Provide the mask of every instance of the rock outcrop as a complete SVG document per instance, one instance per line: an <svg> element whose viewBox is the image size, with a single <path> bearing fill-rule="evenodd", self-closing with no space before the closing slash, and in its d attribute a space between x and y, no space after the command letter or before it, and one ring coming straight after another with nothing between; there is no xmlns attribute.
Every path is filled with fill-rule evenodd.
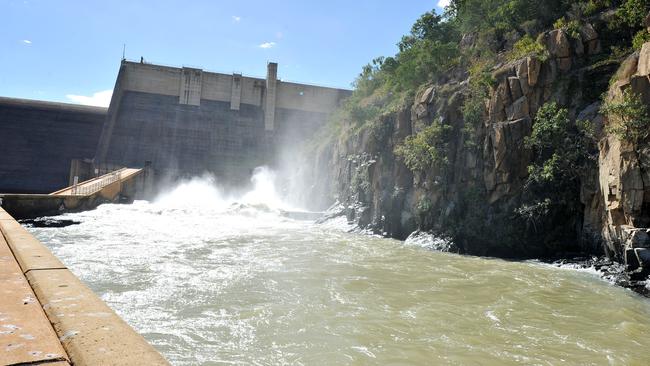
<svg viewBox="0 0 650 366"><path fill-rule="evenodd" d="M309 174L319 186L314 196L327 192L330 198L340 203L341 213L360 227L385 235L404 239L417 229L452 234L458 252L506 257L556 257L565 253L603 253L626 262L630 271L650 264L650 150L624 144L606 131L607 119L600 113L601 95L607 91L610 99L618 97L627 87L640 94L646 103L650 105L650 42L623 62L599 57L602 49L597 30L592 24L582 23L577 33L558 29L542 33L537 40L546 47L546 52L503 63L492 69L493 85L484 101L479 123L466 120L462 107L473 96L472 81L468 74L426 86L416 93L411 104L382 116L358 133L343 136L318 152ZM583 207L574 212L567 210L548 220L544 227L513 214L523 201L532 156L525 146L525 138L531 134L537 111L547 102L554 102L568 109L570 119L591 121L599 142L593 146L599 160L592 170L581 172L577 200ZM418 132L436 120L452 128L447 151L448 166L412 173L395 154L395 149L409 136ZM471 48L471 35L462 39Z"/></svg>
<svg viewBox="0 0 650 366"><path fill-rule="evenodd" d="M622 141L614 134L604 133L599 143L599 182L604 211L602 233L608 254L622 259L631 271L650 273L650 214L650 149L646 144L638 144ZM615 77L614 82L608 92L607 99L611 101L621 100L623 92L628 89L641 97L645 104L650 104L650 43L645 43L640 52L629 56L621 66ZM616 123L605 118L606 125Z"/></svg>

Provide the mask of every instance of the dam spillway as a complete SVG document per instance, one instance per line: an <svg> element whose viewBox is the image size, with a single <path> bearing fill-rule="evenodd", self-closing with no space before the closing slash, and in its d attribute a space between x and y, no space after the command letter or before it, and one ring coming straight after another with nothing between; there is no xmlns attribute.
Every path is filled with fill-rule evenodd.
<svg viewBox="0 0 650 366"><path fill-rule="evenodd" d="M174 187L152 202L137 201L132 205L102 205L96 210L62 216L80 223L62 228L30 228L32 232L121 316L159 350L175 366L217 363L261 364L462 364L502 365L527 364L643 364L647 359L650 305L639 296L601 280L595 273L557 268L533 262L513 262L436 253L411 243L345 232L340 222L323 225L289 219L278 214L279 210L292 209L263 185L238 197L228 197L210 181L197 178Z"/></svg>
<svg viewBox="0 0 650 366"><path fill-rule="evenodd" d="M310 139L350 94L348 90L283 81L278 75L278 63L268 63L266 78L249 77L236 73L228 74L205 71L197 68L167 66L121 60L109 109L21 99L0 98L0 132L3 142L0 146L0 193L48 193L71 185L75 175L82 181L125 166L141 168L147 164L154 170L157 180L174 179L210 173L235 186L246 183L255 167L278 164L281 154Z"/></svg>

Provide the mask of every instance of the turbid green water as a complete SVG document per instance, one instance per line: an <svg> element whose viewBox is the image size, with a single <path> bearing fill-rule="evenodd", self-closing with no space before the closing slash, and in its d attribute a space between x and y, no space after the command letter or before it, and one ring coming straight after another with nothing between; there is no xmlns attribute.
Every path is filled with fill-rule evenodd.
<svg viewBox="0 0 650 366"><path fill-rule="evenodd" d="M650 363L650 302L624 289L606 283L592 273L550 267L545 265L468 257L438 253L392 240L347 233L337 228L283 218L272 210L233 205L210 186L196 182L182 186L156 203L138 202L132 205L103 205L98 210L65 216L82 222L78 225L54 229L30 229L41 240L117 312L176 365L513 365L646 365ZM278 203L262 190L241 199L244 203L265 200L271 206Z"/></svg>

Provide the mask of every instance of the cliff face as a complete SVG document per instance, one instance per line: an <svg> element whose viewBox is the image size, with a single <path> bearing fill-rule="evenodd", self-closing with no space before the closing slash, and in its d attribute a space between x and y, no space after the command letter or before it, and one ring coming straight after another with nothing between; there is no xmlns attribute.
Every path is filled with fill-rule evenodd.
<svg viewBox="0 0 650 366"><path fill-rule="evenodd" d="M491 69L492 84L484 98L480 98L480 118L469 121L464 109L469 99L477 100L472 87L472 77L466 72L456 72L445 80L420 89L411 101L398 110L383 114L367 128L335 139L315 150L309 165L302 173L307 180L314 182L309 195L313 197L326 197L339 203L332 215L344 215L359 227L385 235L403 239L416 230L425 230L452 237L454 244L447 249L471 254L507 257L554 257L579 253L603 253L620 260L628 260L630 269L634 269L648 257L650 214L646 202L650 202L650 148L639 149L622 142L605 128L609 122L600 112L602 94L607 92L611 101L629 87L642 95L645 103L650 105L650 44L624 61L604 54L598 32L604 30L596 22L581 22L578 34L559 29L545 32L538 39L548 51L545 57L530 56L499 64ZM529 220L516 213L530 194L528 183L532 152L525 145L525 138L531 134L537 111L547 102L554 102L567 109L570 120L588 120L593 127L595 139L591 148L595 161L580 173L573 194L576 204L560 205L538 220ZM446 145L447 163L444 167L412 172L394 152L410 136L431 125L434 120L450 127L450 135Z"/></svg>
<svg viewBox="0 0 650 366"><path fill-rule="evenodd" d="M605 133L599 141L599 166L598 173L600 194L602 222L601 228L606 250L609 254L622 259L635 276L642 277L650 268L650 239L649 235L650 217L650 157L650 148L645 144L636 144L622 141L614 135ZM607 100L618 100L622 98L624 91L628 90L640 96L643 104L650 105L650 43L645 43L640 52L629 56L621 66L607 95ZM616 123L605 119L606 124Z"/></svg>

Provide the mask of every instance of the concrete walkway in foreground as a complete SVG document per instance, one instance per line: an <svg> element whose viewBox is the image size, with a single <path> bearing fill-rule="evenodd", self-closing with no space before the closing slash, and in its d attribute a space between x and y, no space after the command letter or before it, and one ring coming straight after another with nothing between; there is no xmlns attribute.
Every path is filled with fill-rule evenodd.
<svg viewBox="0 0 650 366"><path fill-rule="evenodd" d="M0 365L35 365L56 366L73 365L77 366L94 365L169 365L164 358L72 273L42 244L0 207Z"/></svg>

